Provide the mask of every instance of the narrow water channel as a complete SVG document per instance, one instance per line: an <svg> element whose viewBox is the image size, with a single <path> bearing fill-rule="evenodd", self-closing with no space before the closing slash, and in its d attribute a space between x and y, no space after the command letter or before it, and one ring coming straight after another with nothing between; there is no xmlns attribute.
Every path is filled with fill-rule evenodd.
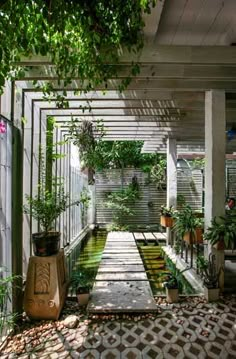
<svg viewBox="0 0 236 359"><path fill-rule="evenodd" d="M103 251L105 246L107 234L106 230L99 230L87 236L73 251L67 259L67 262L69 270L69 277L73 276L73 273L89 273L90 281L94 282L101 259ZM148 277L154 295L164 294L163 283L164 279L159 277L160 272L167 271L166 262L162 254L161 246L158 245L154 242L149 242L147 246L146 242L139 241L138 244L139 251L143 261ZM183 276L182 281L184 294L193 294L194 290Z"/></svg>

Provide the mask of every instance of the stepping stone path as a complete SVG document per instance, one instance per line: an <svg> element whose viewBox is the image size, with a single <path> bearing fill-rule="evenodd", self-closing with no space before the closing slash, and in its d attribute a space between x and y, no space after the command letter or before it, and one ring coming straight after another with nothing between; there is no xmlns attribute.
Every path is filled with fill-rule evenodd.
<svg viewBox="0 0 236 359"><path fill-rule="evenodd" d="M143 264L133 234L128 232L110 232L108 235L105 248L102 257L88 307L89 312L93 313L106 312L145 312L156 311L157 308Z"/></svg>

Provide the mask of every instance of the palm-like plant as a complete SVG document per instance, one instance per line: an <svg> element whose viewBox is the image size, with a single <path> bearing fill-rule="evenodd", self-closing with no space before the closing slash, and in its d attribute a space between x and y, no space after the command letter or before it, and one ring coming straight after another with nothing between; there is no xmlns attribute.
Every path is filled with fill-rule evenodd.
<svg viewBox="0 0 236 359"><path fill-rule="evenodd" d="M229 215L229 216L224 217L222 216L213 218L212 222L210 227L208 227L206 232L204 235L204 239L210 241L211 245L215 245L219 243L219 242L223 242L225 247L225 248L229 248L233 249L235 248L236 240L236 220L234 216Z"/></svg>
<svg viewBox="0 0 236 359"><path fill-rule="evenodd" d="M178 212L174 215L175 220L173 228L175 231L178 237L183 238L183 236L187 233L189 233L192 238L196 238L196 228L202 227L202 220L194 215L194 213L190 206L186 206L184 209Z"/></svg>

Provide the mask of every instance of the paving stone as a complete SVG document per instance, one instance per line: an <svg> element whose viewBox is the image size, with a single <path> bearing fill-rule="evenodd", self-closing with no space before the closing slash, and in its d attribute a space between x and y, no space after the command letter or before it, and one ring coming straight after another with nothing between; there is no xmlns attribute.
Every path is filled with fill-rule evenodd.
<svg viewBox="0 0 236 359"><path fill-rule="evenodd" d="M227 353L226 348L222 345L216 342L209 342L205 344L204 348L209 358L216 359L222 358L226 358L227 357Z"/></svg>
<svg viewBox="0 0 236 359"><path fill-rule="evenodd" d="M184 351L187 357L187 358L192 359L197 359L195 358L202 359L208 358L206 353L202 347L196 343L186 343L183 348Z"/></svg>
<svg viewBox="0 0 236 359"><path fill-rule="evenodd" d="M161 349L156 345L147 345L142 351L142 357L146 359L164 359L164 357Z"/></svg>
<svg viewBox="0 0 236 359"><path fill-rule="evenodd" d="M80 356L78 356L79 358L88 359L98 359L100 358L100 354L97 350L91 349L91 350L89 349L87 350L83 351L85 352L80 353Z"/></svg>
<svg viewBox="0 0 236 359"><path fill-rule="evenodd" d="M110 349L105 349L101 354L101 359L120 359L121 357L120 351L117 349L112 349L108 348Z"/></svg>
<svg viewBox="0 0 236 359"><path fill-rule="evenodd" d="M140 351L138 349L134 348L126 348L121 354L121 359L142 359L142 355Z"/></svg>
<svg viewBox="0 0 236 359"><path fill-rule="evenodd" d="M111 272L143 272L144 268L143 269L143 264L135 265L114 265L112 266L108 264L101 263L98 270L98 273Z"/></svg>
<svg viewBox="0 0 236 359"><path fill-rule="evenodd" d="M120 281L116 282L108 281L99 281L94 284L93 290L91 294L91 298L90 302L88 306L88 310L93 313L96 312L128 312L157 311L157 307L152 294L149 282L147 281Z"/></svg>
<svg viewBox="0 0 236 359"><path fill-rule="evenodd" d="M126 280L130 281L135 280L148 280L147 276L145 272L132 273L128 272L119 273L101 273L99 272L96 277L96 281L100 281L98 280L105 281L111 281L109 280L118 281L122 281Z"/></svg>
<svg viewBox="0 0 236 359"><path fill-rule="evenodd" d="M144 239L145 238L143 233L139 232L141 233L137 232L138 233L134 232L133 234L136 240L137 239Z"/></svg>
<svg viewBox="0 0 236 359"><path fill-rule="evenodd" d="M146 232L148 233L143 233L145 238L145 239L149 240L150 239L156 239L154 235L152 234L154 233Z"/></svg>

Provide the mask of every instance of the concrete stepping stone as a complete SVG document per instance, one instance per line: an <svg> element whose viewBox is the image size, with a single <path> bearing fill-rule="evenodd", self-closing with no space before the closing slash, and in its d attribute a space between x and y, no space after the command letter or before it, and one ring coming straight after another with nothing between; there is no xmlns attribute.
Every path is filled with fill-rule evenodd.
<svg viewBox="0 0 236 359"><path fill-rule="evenodd" d="M154 233L144 233L144 235L145 239L149 240L152 239L150 240L154 240L157 238L152 234Z"/></svg>
<svg viewBox="0 0 236 359"><path fill-rule="evenodd" d="M144 312L157 311L157 307L151 291L151 289L148 281L96 281L91 294L91 299L88 305L88 309L90 313L111 312Z"/></svg>
<svg viewBox="0 0 236 359"><path fill-rule="evenodd" d="M98 273L109 272L143 272L143 265L141 264L133 264L129 265L125 264L119 265L114 265L106 264L102 263L99 268L98 271Z"/></svg>
<svg viewBox="0 0 236 359"><path fill-rule="evenodd" d="M145 239L144 235L142 234L144 233L138 233L140 232L136 233L133 233L133 234L136 240L137 239Z"/></svg>
<svg viewBox="0 0 236 359"><path fill-rule="evenodd" d="M136 312L156 311L157 307L153 297L150 285L133 235L127 232L110 232L108 236L92 292L90 301L88 306L88 310L93 313L98 312Z"/></svg>
<svg viewBox="0 0 236 359"><path fill-rule="evenodd" d="M104 273L99 272L96 277L96 281L126 281L124 280L128 281L137 280L135 281L144 280L148 280L147 276L145 272L116 272Z"/></svg>
<svg viewBox="0 0 236 359"><path fill-rule="evenodd" d="M152 234L157 238L155 239L162 240L166 240L166 234L165 233L157 232L159 233L155 232Z"/></svg>

